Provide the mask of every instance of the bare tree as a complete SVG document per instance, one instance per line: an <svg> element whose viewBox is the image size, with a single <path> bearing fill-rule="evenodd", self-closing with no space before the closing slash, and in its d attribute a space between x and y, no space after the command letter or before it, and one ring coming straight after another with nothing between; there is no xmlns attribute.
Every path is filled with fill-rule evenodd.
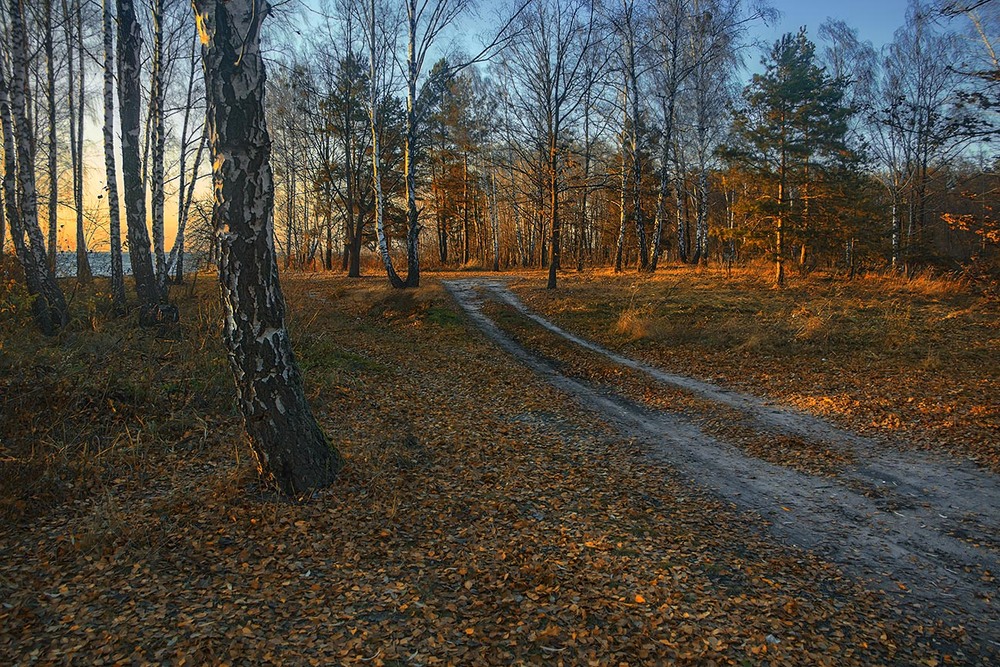
<svg viewBox="0 0 1000 667"><path fill-rule="evenodd" d="M391 285L396 288L406 287L406 283L399 277L394 267L388 246L385 225L385 195L383 185L381 163L381 140L383 119L381 117L382 99L391 88L391 69L387 66L389 58L395 46L394 30L386 30L384 23L379 21L379 16L386 17L390 14L387 9L376 4L376 0L369 0L364 7L365 14L366 40L369 57L369 82L368 109L372 139L371 144L373 203L378 249Z"/></svg>
<svg viewBox="0 0 1000 667"><path fill-rule="evenodd" d="M140 319L145 322L154 322L165 317L172 320L172 310L162 307L162 295L157 286L151 257L149 236L146 225L145 187L140 169L140 156L139 151L141 92L140 87L142 35L133 0L117 0L118 34L117 54L119 106L121 133L122 167L130 262L141 307Z"/></svg>
<svg viewBox="0 0 1000 667"><path fill-rule="evenodd" d="M174 281L177 285L183 282L184 268L185 234L207 139L206 129L203 124L192 132L190 128L196 105L195 95L197 75L201 67L197 66L199 40L195 34L192 42L180 137L180 149L178 171L179 184L177 194L177 228L175 238L165 268L167 274L174 270ZM197 146L190 175L188 173L188 157L193 137L197 137Z"/></svg>
<svg viewBox="0 0 1000 667"><path fill-rule="evenodd" d="M521 18L520 37L511 47L507 64L517 84L517 104L538 122L532 123L540 134L540 146L544 146L549 200L549 270L547 288L555 289L561 254L560 196L563 183L565 132L584 99L587 86L587 54L595 39L595 16L589 3L584 0L538 0Z"/></svg>
<svg viewBox="0 0 1000 667"><path fill-rule="evenodd" d="M286 494L296 494L330 484L343 464L340 456L321 431L307 403L284 319L285 305L279 282L273 236L274 184L269 160L270 144L264 113L265 69L260 50L260 27L269 10L266 0L195 0L194 5L203 47L207 111L216 200L212 216L221 247L219 266L225 316L224 336L249 439L262 478Z"/></svg>
<svg viewBox="0 0 1000 667"><path fill-rule="evenodd" d="M623 80L622 97L623 108L622 149L623 171L627 157L630 172L632 221L636 232L639 257L638 270L645 271L649 268L649 251L641 204L642 182L642 164L640 158L639 128L641 121L641 101L644 96L641 88L645 67L643 56L649 39L643 32L647 21L645 14L646 4L635 0L621 0L620 10L611 14L611 20L619 41L618 53ZM622 202L622 225L626 222L624 192ZM628 180L623 175L622 184L624 188ZM616 269L620 270L620 260L616 260ZM620 249L615 257L621 258ZM620 243L624 234L619 233Z"/></svg>
<svg viewBox="0 0 1000 667"><path fill-rule="evenodd" d="M83 188L84 160L83 151L85 72L83 40L83 25L81 0L76 0L71 4L63 0L63 26L67 57L69 121L72 176L73 204L76 216L76 277L79 282L88 283L92 281L92 274L89 262L84 225ZM79 84L77 89L77 76Z"/></svg>
<svg viewBox="0 0 1000 667"><path fill-rule="evenodd" d="M102 22L103 26L104 69L103 82L103 134L107 198L109 218L109 229L111 260L111 296L114 309L120 313L124 312L126 306L121 239L120 207L117 180L117 170L114 149L114 49L113 18L110 4L112 0L103 0Z"/></svg>
<svg viewBox="0 0 1000 667"><path fill-rule="evenodd" d="M28 44L23 17L24 0L9 0L7 5L10 24L10 50L12 75L9 87L0 61L0 124L2 128L5 163L4 188L4 204L16 252L23 267L29 292L37 297L33 303L34 316L39 327L45 334L54 334L68 322L68 310L64 296L47 262L44 238L38 223L37 198L34 169L35 161L35 143L26 108L29 96L27 65Z"/></svg>

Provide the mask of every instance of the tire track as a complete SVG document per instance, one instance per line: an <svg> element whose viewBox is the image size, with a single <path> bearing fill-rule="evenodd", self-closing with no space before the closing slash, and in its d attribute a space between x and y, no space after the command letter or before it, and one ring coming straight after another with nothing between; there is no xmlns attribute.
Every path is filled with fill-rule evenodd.
<svg viewBox="0 0 1000 667"><path fill-rule="evenodd" d="M1000 654L1000 615L996 607L998 592L994 576L1000 573L1000 485L994 475L967 465L917 454L887 451L873 441L834 426L814 416L768 403L761 398L662 370L624 356L567 332L528 308L499 279L473 278L443 282L446 288L478 328L506 352L612 424L623 436L639 438L651 455L671 465L694 484L711 490L743 509L758 513L779 540L814 552L842 566L853 575L873 582L907 612L923 620L962 626L984 654ZM481 311L484 298L507 304L547 330L623 366L645 373L660 383L686 389L706 399L742 411L764 430L810 438L821 438L855 450L863 464L849 468L835 478L813 476L751 457L736 447L701 431L691 418L650 409L567 376L511 338Z"/></svg>

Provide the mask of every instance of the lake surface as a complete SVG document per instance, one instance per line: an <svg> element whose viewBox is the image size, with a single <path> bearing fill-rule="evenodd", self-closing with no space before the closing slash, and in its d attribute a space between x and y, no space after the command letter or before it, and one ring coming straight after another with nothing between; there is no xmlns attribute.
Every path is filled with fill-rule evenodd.
<svg viewBox="0 0 1000 667"><path fill-rule="evenodd" d="M57 253L56 264L56 276L62 278L76 276L76 251L62 251ZM94 276L110 276L111 270L111 253L92 251L88 253L91 269ZM203 253L186 253L184 257L185 271L191 271L196 267L200 268L204 258ZM123 252L123 272L126 276L131 274L131 267L129 253Z"/></svg>

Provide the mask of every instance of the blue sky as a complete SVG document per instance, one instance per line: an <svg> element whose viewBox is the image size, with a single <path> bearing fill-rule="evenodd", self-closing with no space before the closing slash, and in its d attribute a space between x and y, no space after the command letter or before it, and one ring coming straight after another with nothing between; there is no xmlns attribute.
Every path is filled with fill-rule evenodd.
<svg viewBox="0 0 1000 667"><path fill-rule="evenodd" d="M758 29L758 36L767 43L774 43L784 32L796 32L803 24L807 27L809 37L815 41L818 37L818 28L828 17L842 20L858 30L860 39L871 41L875 49L892 40L893 34L904 22L908 0L830 0L826 1L804 0L771 0L771 5L783 13L777 26Z"/></svg>

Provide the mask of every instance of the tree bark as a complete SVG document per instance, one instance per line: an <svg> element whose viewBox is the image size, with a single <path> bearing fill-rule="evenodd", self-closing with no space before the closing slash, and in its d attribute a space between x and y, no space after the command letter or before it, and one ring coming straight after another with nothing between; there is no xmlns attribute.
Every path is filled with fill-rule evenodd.
<svg viewBox="0 0 1000 667"><path fill-rule="evenodd" d="M471 259L470 253L469 194L469 188L468 151L464 152L463 171L463 258L462 265L467 267Z"/></svg>
<svg viewBox="0 0 1000 667"><path fill-rule="evenodd" d="M73 202L76 220L75 230L76 234L76 278L79 283L84 284L90 283L93 279L88 257L84 227L83 194L82 182L83 178L83 99L85 70L83 61L82 42L82 14L78 0L73 6L63 0L64 30L67 56L69 121L72 177L73 183ZM74 8L76 12L77 43L79 60L78 68L74 67L74 45L73 40ZM76 77L79 71L79 98L77 101Z"/></svg>
<svg viewBox="0 0 1000 667"><path fill-rule="evenodd" d="M619 231L616 249L614 272L619 273L623 268L623 257L627 218L627 211L626 207L627 197L628 170L627 161L626 133L623 119L623 126L621 136L621 172L619 196L620 204L620 218ZM627 83L623 88L622 98L623 114L627 119Z"/></svg>
<svg viewBox="0 0 1000 667"><path fill-rule="evenodd" d="M407 206L407 276L403 287L419 287L419 256L418 252L419 230L418 210L416 200L416 177L414 164L416 140L416 91L418 72L415 49L416 49L418 11L417 0L408 0L407 6L408 14L408 48L406 65L407 71L407 89L404 158L404 171Z"/></svg>
<svg viewBox="0 0 1000 667"><path fill-rule="evenodd" d="M559 214L559 168L558 143L559 131L558 114L551 123L549 154L550 200L551 231L550 256L547 289L555 289L557 285L557 273L560 267L561 237L561 222Z"/></svg>
<svg viewBox="0 0 1000 667"><path fill-rule="evenodd" d="M48 221L48 262L51 271L55 273L58 244L58 179L57 144L57 107L55 87L55 60L53 32L52 0L45 0L45 21L44 48L46 56L46 80L48 104L48 166L49 186Z"/></svg>
<svg viewBox="0 0 1000 667"><path fill-rule="evenodd" d="M15 248L25 273L29 292L36 297L33 303L33 313L40 330L47 335L54 334L68 322L68 308L63 294L52 272L48 269L44 239L38 223L36 190L34 172L35 157L33 137L26 109L28 94L26 57L28 46L22 14L23 0L9 0L11 50L12 79L9 89L0 63L0 124L2 128L5 162L4 189L6 211Z"/></svg>
<svg viewBox="0 0 1000 667"><path fill-rule="evenodd" d="M379 115L378 80L378 27L375 12L375 0L370 0L367 29L369 42L369 99L368 108L372 141L372 159L373 213L375 218L376 236L379 252L391 286L395 288L402 288L406 286L395 270L389 250L384 224L385 210L385 199L381 177L381 143L379 137L382 128ZM405 150L409 150L410 144L406 143ZM408 152L405 159L409 160Z"/></svg>
<svg viewBox="0 0 1000 667"><path fill-rule="evenodd" d="M500 269L500 229L498 205L498 200L496 188L496 176L495 172L491 172L490 179L490 193L489 201L492 231L493 241L493 271L497 273Z"/></svg>
<svg viewBox="0 0 1000 667"><path fill-rule="evenodd" d="M783 141L780 156L778 190L778 211L776 219L775 239L776 243L775 264L775 283L777 287L783 287L785 282L784 267L784 227L786 187L786 154Z"/></svg>
<svg viewBox="0 0 1000 667"><path fill-rule="evenodd" d="M300 373L293 355L284 316L285 306L279 282L273 233L274 185L270 162L270 142L264 114L265 71L259 45L260 26L268 11L266 0L195 0L194 5L203 47L202 52L206 81L207 117L212 157L215 198L213 220L221 245L219 268L225 317L224 336L249 439L262 478L285 494L298 494L331 484L342 466L342 458L321 431L307 403Z"/></svg>
<svg viewBox="0 0 1000 667"><path fill-rule="evenodd" d="M121 135L122 168L129 254L132 273L143 314L156 320L161 301L153 270L149 236L146 224L145 189L141 172L139 151L141 91L140 83L142 39L141 28L137 18L133 0L117 0L118 40L117 49L119 108Z"/></svg>
<svg viewBox="0 0 1000 667"><path fill-rule="evenodd" d="M164 184L164 162L165 146L163 72L163 0L153 0L151 5L153 32L153 50L150 93L150 113L152 118L151 159L151 212L156 284L161 299L165 301L167 296L167 282L168 272L165 253Z"/></svg>
<svg viewBox="0 0 1000 667"><path fill-rule="evenodd" d="M103 132L107 201L109 209L109 228L111 260L111 283L110 287L113 309L119 313L124 313L126 305L121 238L120 208L117 181L117 170L114 149L114 56L113 19L110 4L111 0L103 0L103 37L104 59L103 94Z"/></svg>

